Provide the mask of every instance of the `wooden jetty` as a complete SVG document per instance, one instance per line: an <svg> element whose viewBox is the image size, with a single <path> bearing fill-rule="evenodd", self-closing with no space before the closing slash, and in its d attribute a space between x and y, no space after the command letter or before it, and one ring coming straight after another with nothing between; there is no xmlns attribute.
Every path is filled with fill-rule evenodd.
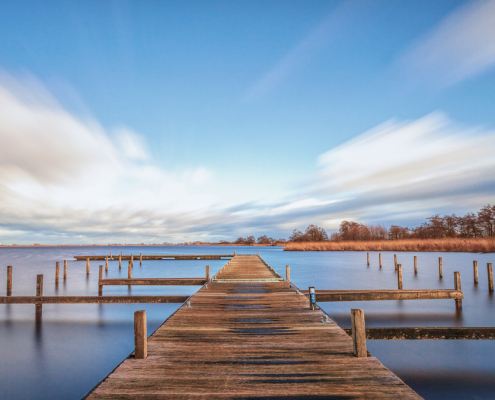
<svg viewBox="0 0 495 400"><path fill-rule="evenodd" d="M134 256L134 259L151 260L165 260L169 259L174 260L217 260L222 259L233 258L235 254L227 255L138 255L134 255L113 255L109 257L108 255L97 255L75 256L73 257L78 261L83 261L88 260L92 261L97 260L106 260L107 258L111 260L119 260L119 257L122 261L127 260L131 260Z"/></svg>
<svg viewBox="0 0 495 400"><path fill-rule="evenodd" d="M147 358L139 359L144 354L131 355L88 395L87 399L161 399L210 398L215 399L238 398L259 398L396 399L422 399L374 357L354 357L352 339L318 308L310 310L307 297L263 262L258 255L238 255L231 260L185 304L151 335L147 342Z"/></svg>

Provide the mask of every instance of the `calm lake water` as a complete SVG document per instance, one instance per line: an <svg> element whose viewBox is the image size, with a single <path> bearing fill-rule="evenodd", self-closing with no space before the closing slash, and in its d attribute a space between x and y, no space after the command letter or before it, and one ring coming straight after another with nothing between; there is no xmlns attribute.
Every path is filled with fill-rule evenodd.
<svg viewBox="0 0 495 400"><path fill-rule="evenodd" d="M34 305L0 305L0 399L80 399L97 384L133 351L133 312L145 308L148 320L148 334L152 332L180 306L176 304L89 304L73 305L43 305L42 324L35 325ZM35 295L36 274L44 274L44 295L97 295L98 267L102 261L91 261L90 276L86 276L85 261L72 261L75 255L120 253L131 254L228 254L236 250L238 254L256 253L259 249L263 258L284 277L286 265L291 265L291 281L302 290L314 285L317 289L397 289L397 281L393 260L393 252L383 252L383 269L378 267L378 253L370 252L371 266L366 266L366 252L284 252L278 247L153 246L149 247L71 247L49 248L0 248L0 296L6 295L6 265L13 265L13 295ZM495 263L495 254L445 253L406 253L396 253L403 268L404 289L437 289L453 288L453 271L460 271L464 296L462 314L456 314L454 300L391 301L319 303L341 326L350 326L350 308L364 309L367 326L495 326L495 299L488 291L486 262ZM495 341L368 341L368 350L422 396L426 399L495 399ZM192 260L178 261L164 260L160 261L144 261L142 266L135 262L133 277L204 277L207 263L213 276L227 260ZM199 287L148 287L104 286L104 295L146 294L193 295ZM109 263L108 278L127 277L127 263L119 272L117 260ZM61 261L60 272L62 277L64 259L68 260L68 277L55 286L55 261ZM479 285L473 285L472 260L477 260L479 267ZM442 256L444 277L438 278L438 259ZM418 275L413 274L413 255L418 255Z"/></svg>

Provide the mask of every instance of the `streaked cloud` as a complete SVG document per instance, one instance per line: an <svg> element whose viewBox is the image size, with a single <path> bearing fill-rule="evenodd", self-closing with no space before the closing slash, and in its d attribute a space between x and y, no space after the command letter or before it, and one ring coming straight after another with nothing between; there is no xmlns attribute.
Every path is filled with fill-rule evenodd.
<svg viewBox="0 0 495 400"><path fill-rule="evenodd" d="M448 86L479 74L495 66L495 0L481 0L472 2L459 8L447 16L430 32L411 48L407 52L398 63L408 76L418 81L424 81L440 86Z"/></svg>

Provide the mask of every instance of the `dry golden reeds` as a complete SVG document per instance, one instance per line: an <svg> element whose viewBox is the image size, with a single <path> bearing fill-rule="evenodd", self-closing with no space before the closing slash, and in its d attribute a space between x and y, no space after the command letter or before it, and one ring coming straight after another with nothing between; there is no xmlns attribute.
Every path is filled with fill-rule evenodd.
<svg viewBox="0 0 495 400"><path fill-rule="evenodd" d="M447 238L445 239L414 239L392 240L370 241L337 241L315 242L292 242L285 244L284 251L401 251L424 252L459 252L488 253L495 252L495 238L473 238L469 239L463 238Z"/></svg>

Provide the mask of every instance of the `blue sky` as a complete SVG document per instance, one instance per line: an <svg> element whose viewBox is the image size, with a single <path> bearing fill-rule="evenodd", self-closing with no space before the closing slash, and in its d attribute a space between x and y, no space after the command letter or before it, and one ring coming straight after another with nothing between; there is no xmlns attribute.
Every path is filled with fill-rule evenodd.
<svg viewBox="0 0 495 400"><path fill-rule="evenodd" d="M0 2L0 173L0 243L62 243L207 240L230 239L249 234L288 237L293 229L316 223L331 231L345 218L367 223L415 225L431 214L473 211L494 199L493 167L495 115L493 111L495 87L495 0L467 2L451 1L358 1L116 2L94 1Z"/></svg>

